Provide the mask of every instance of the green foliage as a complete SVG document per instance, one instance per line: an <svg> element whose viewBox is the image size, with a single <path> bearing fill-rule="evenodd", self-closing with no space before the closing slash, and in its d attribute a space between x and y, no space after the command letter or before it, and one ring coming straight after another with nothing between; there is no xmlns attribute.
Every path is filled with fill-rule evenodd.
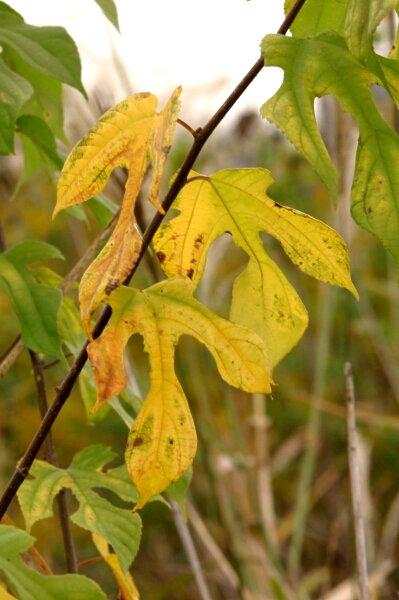
<svg viewBox="0 0 399 600"><path fill-rule="evenodd" d="M318 129L314 109L314 98L330 94L335 96L343 108L355 118L359 127L359 139L352 193L352 214L360 225L377 236L397 260L399 256L399 181L395 162L399 149L399 137L386 123L375 104L369 87L376 82L376 76L364 67L348 49L343 38L333 33L326 33L311 39L289 38L277 35L270 35L263 40L262 47L266 65L282 67L285 75L283 84L276 94L264 104L261 110L263 116L278 126L294 145L309 161L327 186L333 199L337 194L337 174Z"/></svg>
<svg viewBox="0 0 399 600"><path fill-rule="evenodd" d="M16 314L20 322L22 339L28 348L52 356L62 357L61 344L57 327L57 318L62 296L61 292L53 287L36 282L33 272L27 268L29 264L39 260L62 259L62 254L53 246L44 242L36 241L23 241L0 255L0 289L6 292L11 300Z"/></svg>
<svg viewBox="0 0 399 600"><path fill-rule="evenodd" d="M9 525L0 525L0 568L10 588L17 596L18 600L66 600L105 600L106 597L97 584L86 577L81 575L44 575L29 568L23 561L20 555L26 552L33 544L34 538L23 531ZM0 598L2 593L0 587Z"/></svg>
<svg viewBox="0 0 399 600"><path fill-rule="evenodd" d="M346 14L349 0L330 0L326 3L325 0L307 0L300 11L290 29L293 35L301 37L310 37L326 31L333 30L340 34L344 31ZM288 13L294 5L296 0L285 0L285 12Z"/></svg>
<svg viewBox="0 0 399 600"><path fill-rule="evenodd" d="M53 169L61 170L63 162L57 151L56 142L53 134L49 126L39 117L32 115L23 115L18 118L16 123L18 131L32 142L41 155L49 159L52 163Z"/></svg>
<svg viewBox="0 0 399 600"><path fill-rule="evenodd" d="M128 475L125 465L102 472L102 468L115 458L116 454L108 448L99 444L84 449L76 455L67 469L57 468L43 461L36 460L31 470L32 478L26 480L19 490L18 497L28 532L37 521L52 516L53 512L52 506L54 498L63 487L70 488L79 503L79 509L71 517L73 522L92 533L98 534L110 543L118 556L123 569L127 570L137 552L141 534L141 518L127 509L118 507L97 493L94 489L104 489L112 492L127 502L132 503L137 501L137 493Z"/></svg>
<svg viewBox="0 0 399 600"><path fill-rule="evenodd" d="M113 24L115 28L119 31L119 23L117 9L114 0L94 0L102 10L105 15L109 21Z"/></svg>
<svg viewBox="0 0 399 600"><path fill-rule="evenodd" d="M0 86L1 90L0 111L0 154L7 154L12 152L14 148L14 131L16 118L20 109L33 93L31 85L22 77L12 71L7 65L1 57L0 60Z"/></svg>
<svg viewBox="0 0 399 600"><path fill-rule="evenodd" d="M24 144L26 160L30 164L25 170L25 179L33 172L32 165L35 159L30 157L31 152L35 150L36 144L41 137L46 141L50 134L64 140L61 84L65 83L74 87L85 94L81 81L81 68L79 55L74 42L67 32L62 27L37 27L25 23L21 15L2 2L0 6L0 43L2 47L2 56L0 60L0 154L11 154L14 150L14 136L17 117L27 115L36 117L35 127L31 126L37 133L32 140L34 146ZM49 125L53 133L46 129ZM43 150L41 143L38 150ZM57 168L61 166L58 161Z"/></svg>

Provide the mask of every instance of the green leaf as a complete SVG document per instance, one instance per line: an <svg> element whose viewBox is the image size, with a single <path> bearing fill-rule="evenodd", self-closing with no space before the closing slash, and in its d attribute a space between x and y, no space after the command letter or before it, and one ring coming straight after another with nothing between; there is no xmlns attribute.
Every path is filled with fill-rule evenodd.
<svg viewBox="0 0 399 600"><path fill-rule="evenodd" d="M75 88L85 94L81 81L81 67L79 55L74 41L62 27L37 27L12 19L1 20L0 29L0 42L6 49L10 48L16 52L22 60L35 69Z"/></svg>
<svg viewBox="0 0 399 600"><path fill-rule="evenodd" d="M9 48L3 48L2 55L8 66L26 80L30 84L34 91L33 95L28 102L24 104L22 111L25 114L33 114L43 119L49 126L57 137L65 142L65 135L63 129L62 85L60 81L39 71L28 64L21 59L17 52Z"/></svg>
<svg viewBox="0 0 399 600"><path fill-rule="evenodd" d="M30 472L32 476L21 486L18 496L28 531L38 521L53 515L52 503L55 497L64 486L71 489L79 504L79 509L71 517L73 522L90 532L99 534L111 544L117 554L124 569L127 570L137 552L141 534L141 521L139 516L126 509L117 507L94 491L98 487L112 492L127 502L132 503L137 501L137 494L124 465L106 472L101 471L102 467L116 457L115 452L100 444L85 448L76 455L67 469L57 468L43 461L36 460Z"/></svg>
<svg viewBox="0 0 399 600"><path fill-rule="evenodd" d="M320 280L344 287L357 294L350 278L347 250L341 237L327 225L301 212L278 205L266 196L266 191L273 181L269 171L259 168L244 169L225 169L208 177L196 176L192 173L187 184L180 193L174 205L180 212L179 216L162 225L154 240L156 251L166 274L170 276L178 274L190 277L196 284L202 276L208 251L213 241L227 231L231 233L234 241L249 257L248 265L234 283L230 320L246 325L261 336L267 348L270 368L274 366L299 340L307 324L307 312L296 292L275 263L270 258L266 252L259 234L263 230L277 239L291 260L306 273Z"/></svg>
<svg viewBox="0 0 399 600"><path fill-rule="evenodd" d="M57 317L62 297L61 291L50 286L36 283L32 272L25 266L34 261L63 257L58 250L43 242L25 241L17 245L0 255L0 280L2 287L10 297L17 316L20 322L22 339L28 348L45 354L62 358L61 345L57 327Z"/></svg>
<svg viewBox="0 0 399 600"><path fill-rule="evenodd" d="M191 482L193 474L192 468L189 468L180 478L169 486L166 491L167 495L181 505L183 504L186 498Z"/></svg>
<svg viewBox="0 0 399 600"><path fill-rule="evenodd" d="M24 23L24 20L22 16L16 11L9 6L9 5L2 1L0 1L0 16L1 22L4 22L8 20L12 22L23 23Z"/></svg>
<svg viewBox="0 0 399 600"><path fill-rule="evenodd" d="M31 141L39 150L42 153L50 159L56 169L61 170L63 165L63 161L58 153L54 136L48 125L39 117L32 115L22 115L17 120L16 124L19 132L29 138Z"/></svg>
<svg viewBox="0 0 399 600"><path fill-rule="evenodd" d="M379 24L386 16L392 10L398 5L398 0L307 0L294 21L290 29L294 36L301 37L312 37L330 31L334 31L345 37L349 48L354 55L363 60L367 60L367 56L372 49L373 36ZM295 4L295 0L285 0L285 13L287 14Z"/></svg>
<svg viewBox="0 0 399 600"><path fill-rule="evenodd" d="M0 525L0 570L3 574L11 591L21 600L106 600L106 596L95 582L82 575L44 575L31 569L21 560L20 555L25 552L33 545L34 539L24 531L8 525Z"/></svg>
<svg viewBox="0 0 399 600"><path fill-rule="evenodd" d="M8 154L13 152L14 146L14 133L15 123L18 112L22 106L29 98L33 94L33 89L29 83L22 77L12 71L7 65L1 57L0 60L0 154Z"/></svg>
<svg viewBox="0 0 399 600"><path fill-rule="evenodd" d="M387 15L391 11L398 5L398 0L363 0L360 2L357 0L349 0L346 17L345 30L345 35L349 49L353 54L361 60L367 61L368 54L372 51L374 34L379 24Z"/></svg>
<svg viewBox="0 0 399 600"><path fill-rule="evenodd" d="M113 0L94 0L102 10L106 17L118 31L120 31L119 26L118 15L116 6Z"/></svg>
<svg viewBox="0 0 399 600"><path fill-rule="evenodd" d="M307 0L295 19L290 29L293 35L300 37L312 37L326 31L334 30L338 33L344 33L345 21L348 4L350 0ZM285 0L285 13L287 14L295 4L296 0ZM361 0L366 3L369 0Z"/></svg>
<svg viewBox="0 0 399 600"><path fill-rule="evenodd" d="M15 245L8 250L6 254L9 260L13 262L16 267L24 267L34 262L38 261L55 259L62 260L64 259L63 254L53 245L43 241L37 240L28 240Z"/></svg>
<svg viewBox="0 0 399 600"><path fill-rule="evenodd" d="M399 149L399 137L385 122L374 103L370 88L377 80L376 76L365 68L348 50L343 39L334 34L324 34L313 39L286 38L278 35L266 36L262 45L266 65L282 67L285 75L283 84L278 91L261 109L262 115L281 129L299 151L304 155L327 186L334 199L337 192L337 180L336 173L318 129L314 111L314 98L333 94L344 109L354 117L359 127L359 138L352 195L352 214L359 225L376 235L397 260L399 256L399 178L397 168L397 160Z"/></svg>

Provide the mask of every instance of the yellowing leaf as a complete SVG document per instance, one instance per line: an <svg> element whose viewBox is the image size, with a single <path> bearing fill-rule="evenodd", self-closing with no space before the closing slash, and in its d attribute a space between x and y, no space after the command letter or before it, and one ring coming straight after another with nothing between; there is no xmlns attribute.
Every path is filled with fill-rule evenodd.
<svg viewBox="0 0 399 600"><path fill-rule="evenodd" d="M197 282L203 273L207 253L212 242L226 231L230 232L234 240L249 256L248 265L235 282L230 316L233 321L244 324L259 333L265 342L269 357L269 364L272 368L299 340L307 324L307 312L294 289L277 266L266 253L259 235L261 231L266 231L278 240L291 260L306 273L320 280L344 287L357 294L350 277L347 251L343 239L329 226L301 212L278 205L265 195L266 190L273 181L269 171L259 168L222 170L209 177L197 176L194 172L181 192L174 206L181 214L162 226L155 239L155 247L166 274L170 276L181 274Z"/></svg>
<svg viewBox="0 0 399 600"><path fill-rule="evenodd" d="M178 117L180 106L179 100L181 92L181 87L178 87L174 92L163 110L158 117L158 121L153 143L151 150L152 154L153 170L151 188L150 186L149 198L152 203L160 209L160 205L158 196L162 179L163 168L172 143L175 124Z"/></svg>
<svg viewBox="0 0 399 600"><path fill-rule="evenodd" d="M121 600L139 600L140 597L132 576L129 571L123 570L116 554L110 552L108 542L98 534L92 534L93 541L101 555L112 570L119 587L121 596Z"/></svg>
<svg viewBox="0 0 399 600"><path fill-rule="evenodd" d="M98 390L97 409L107 399L119 393L126 386L126 376L123 363L123 352L129 338L135 333L140 333L144 339L144 346L150 357L150 391L134 424L129 437L126 458L128 469L139 493L139 507L185 473L192 463L196 449L196 433L186 398L174 371L174 352L180 336L184 334L191 335L207 346L214 358L221 375L227 383L250 392L270 392L270 383L265 349L261 339L253 331L218 317L192 297L193 285L186 279L178 277L160 283L142 291L121 286L110 295L109 303L112 308L112 317L102 335L88 346L89 356L93 364Z"/></svg>
<svg viewBox="0 0 399 600"><path fill-rule="evenodd" d="M108 111L89 132L86 137L75 146L64 165L58 185L57 205L54 214L65 208L73 206L89 199L103 190L113 170L118 167L128 168L128 176L120 216L113 232L103 249L84 274L80 285L79 294L82 318L87 333L90 337L90 317L106 295L125 280L136 260L141 246L141 240L135 224L134 209L149 159L154 162L153 182L149 199L162 212L158 197L163 167L171 142L178 111L181 88L177 88L161 114L156 112L157 98L149 93L134 94Z"/></svg>

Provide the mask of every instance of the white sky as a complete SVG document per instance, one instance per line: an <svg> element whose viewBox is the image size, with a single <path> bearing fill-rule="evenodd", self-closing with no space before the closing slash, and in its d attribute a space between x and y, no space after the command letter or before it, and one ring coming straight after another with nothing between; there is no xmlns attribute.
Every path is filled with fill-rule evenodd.
<svg viewBox="0 0 399 600"><path fill-rule="evenodd" d="M7 0L10 5L21 13L28 23L39 25L60 25L66 28L78 45L82 61L83 81L88 91L97 80L103 81L104 90L118 101L132 91L150 91L164 100L178 84L182 84L184 90L182 115L195 127L202 125L259 56L259 44L264 34L275 32L283 19L283 0L116 0L121 28L121 36L116 32L93 0ZM280 70L267 68L261 73L236 106L234 114L247 107L258 108L277 88L282 78ZM130 89L123 90L112 55L114 49L124 66L130 83Z"/></svg>

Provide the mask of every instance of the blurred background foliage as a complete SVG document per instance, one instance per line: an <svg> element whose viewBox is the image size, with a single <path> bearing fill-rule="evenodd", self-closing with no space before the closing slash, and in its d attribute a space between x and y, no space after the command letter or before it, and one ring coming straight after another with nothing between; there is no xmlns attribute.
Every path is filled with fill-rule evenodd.
<svg viewBox="0 0 399 600"><path fill-rule="evenodd" d="M310 324L301 342L282 362L274 373L275 386L272 397L252 396L223 384L207 351L189 338L180 340L176 367L192 408L200 441L186 511L213 598L322 598L340 600L354 597L350 581L356 571L348 472L343 371L344 361L351 360L355 378L362 465L362 483L371 573L376 598L393 598L399 582L395 566L398 560L399 506L399 361L397 272L394 263L376 240L356 226L349 216L348 191L356 132L352 123L329 98L319 104L318 113L328 146L343 175L339 207L332 208L325 189L307 163L255 112L241 113L209 141L196 167L207 174L224 167L261 166L271 169L275 182L269 193L277 202L300 209L335 226L349 243L353 278L362 298L357 304L347 292L320 284L298 271L269 237L263 241L300 294L309 311ZM76 216L66 214L50 220L55 200L55 177L43 164L16 190L21 167L21 147L17 145L15 156L0 159L0 202L3 227L9 246L26 239L46 240L61 250L67 260L48 265L63 277L76 263L112 214L86 208ZM140 551L132 570L143 598L184 600L197 597L196 587L168 508L159 501L146 506L142 512L144 531ZM40 422L29 354L24 351L0 383L1 413L0 483L4 484ZM61 466L66 466L81 447L98 442L110 445L122 458L126 441L126 427L114 411L107 409L94 419L86 415L95 391L89 387L74 390L52 431ZM227 316L234 278L243 269L246 259L226 235L212 247L198 297L222 316ZM90 103L66 93L67 138L71 141L59 151L65 153L114 101L100 86L90 91ZM38 547L57 573L64 570L64 558L58 522L54 519L38 523L33 531ZM117 597L113 580L95 560L89 535L74 526L82 572L98 580L111 597ZM148 363L138 336L131 341L127 357L131 393L143 396L148 388ZM0 356L5 352L20 330L7 295L0 294L1 331ZM180 128L170 156L166 180L180 167L191 141L188 133ZM163 276L151 251L135 276L134 286L146 287ZM106 189L106 196L117 204L122 196L125 173L117 171ZM65 371L63 365L49 363L46 374L49 399ZM151 219L152 209L145 201L145 188L136 213L141 231ZM393 109L382 96L379 104L387 119L395 119ZM19 526L24 524L16 502L10 514ZM76 285L68 294L76 301ZM129 397L123 406L129 411Z"/></svg>

